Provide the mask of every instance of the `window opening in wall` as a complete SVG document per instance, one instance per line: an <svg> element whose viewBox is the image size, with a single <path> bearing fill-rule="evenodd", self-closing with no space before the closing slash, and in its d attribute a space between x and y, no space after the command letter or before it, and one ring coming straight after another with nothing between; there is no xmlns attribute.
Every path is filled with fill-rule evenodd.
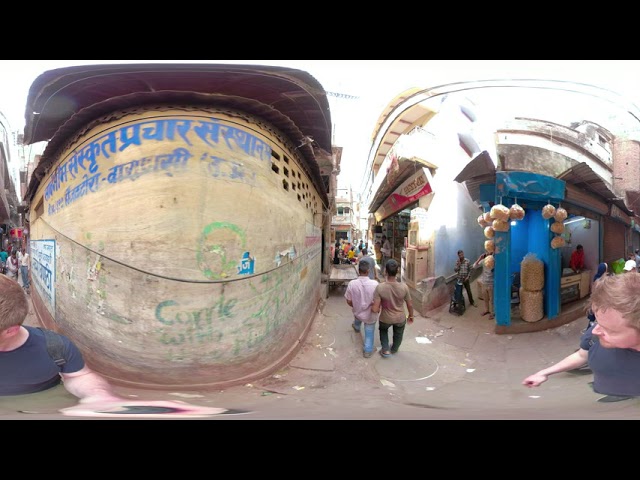
<svg viewBox="0 0 640 480"><path fill-rule="evenodd" d="M299 194L297 195L299 202L302 202L301 196Z"/></svg>
<svg viewBox="0 0 640 480"><path fill-rule="evenodd" d="M296 190L296 186L295 183L292 183L291 186L292 186L292 190L296 191L294 190Z"/></svg>
<svg viewBox="0 0 640 480"><path fill-rule="evenodd" d="M43 200L42 198L35 208L35 218L30 219L31 223L33 223L35 219L39 218L44 212L44 207Z"/></svg>
<svg viewBox="0 0 640 480"><path fill-rule="evenodd" d="M271 167L272 171L276 173L277 174L279 174L279 167L274 163L273 162Z"/></svg>
<svg viewBox="0 0 640 480"><path fill-rule="evenodd" d="M289 170L285 167L284 169L283 167L283 172L286 177L289 177Z"/></svg>
<svg viewBox="0 0 640 480"><path fill-rule="evenodd" d="M277 158L275 159L280 160L280 155L276 152L273 150L271 152L272 157Z"/></svg>
<svg viewBox="0 0 640 480"><path fill-rule="evenodd" d="M284 158L285 163L289 164L289 158L285 155L283 155L283 160Z"/></svg>
<svg viewBox="0 0 640 480"><path fill-rule="evenodd" d="M283 188L287 191L289 191L289 185L287 181L283 179Z"/></svg>

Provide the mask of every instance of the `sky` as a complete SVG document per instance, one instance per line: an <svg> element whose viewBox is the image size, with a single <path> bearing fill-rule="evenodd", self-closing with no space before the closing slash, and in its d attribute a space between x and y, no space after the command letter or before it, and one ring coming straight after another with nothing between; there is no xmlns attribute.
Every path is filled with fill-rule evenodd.
<svg viewBox="0 0 640 480"><path fill-rule="evenodd" d="M329 98L333 128L333 144L343 148L340 182L343 187L350 182L357 190L370 148L375 122L386 105L398 94L411 87L431 87L454 82L505 79L525 79L552 80L583 83L612 91L621 104L629 104L630 109L640 105L640 60L187 60L0 60L0 111L8 119L12 129L22 131L24 127L24 112L29 88L38 75L48 70L74 65L120 63L218 63L264 65L276 65L305 70L319 81L326 91L348 95L356 98L339 98L330 94Z"/></svg>

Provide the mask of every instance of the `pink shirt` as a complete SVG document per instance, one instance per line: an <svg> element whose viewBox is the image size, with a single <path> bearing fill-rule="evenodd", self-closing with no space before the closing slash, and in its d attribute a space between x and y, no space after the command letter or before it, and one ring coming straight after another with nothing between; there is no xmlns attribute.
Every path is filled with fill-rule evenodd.
<svg viewBox="0 0 640 480"><path fill-rule="evenodd" d="M373 304L373 299L375 290L378 285L377 281L371 279L367 276L360 275L357 279L352 280L348 285L345 294L345 298L352 302L352 310L355 318L367 324L376 323L378 315L371 312L371 308Z"/></svg>

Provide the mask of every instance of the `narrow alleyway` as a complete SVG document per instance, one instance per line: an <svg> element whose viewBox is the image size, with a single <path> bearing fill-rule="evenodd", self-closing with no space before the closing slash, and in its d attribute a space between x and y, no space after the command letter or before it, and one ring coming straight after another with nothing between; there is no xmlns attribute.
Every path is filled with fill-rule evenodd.
<svg viewBox="0 0 640 480"><path fill-rule="evenodd" d="M555 419L640 419L640 399L614 403L597 403L598 395L587 385L591 378L590 372L558 374L538 389L528 389L519 384L525 376L562 358L577 348L580 331L587 321L582 318L552 330L514 335L493 334L494 323L481 315L482 307L469 307L461 318L448 313L448 304L431 312L428 318L417 316L413 325L407 326L404 342L398 354L385 360L378 354L366 360L362 354L362 337L351 329L351 312L343 297L346 286L332 287L317 315L312 330L298 354L288 366L259 381L215 392L141 391L117 387L119 393L132 399L181 400L196 404L249 411L246 415L211 417L215 419ZM0 418L63 418L56 410L73 405L76 401L61 386L50 391L28 396L0 398ZM35 318L30 315L28 324L35 325ZM380 346L376 332L376 348Z"/></svg>

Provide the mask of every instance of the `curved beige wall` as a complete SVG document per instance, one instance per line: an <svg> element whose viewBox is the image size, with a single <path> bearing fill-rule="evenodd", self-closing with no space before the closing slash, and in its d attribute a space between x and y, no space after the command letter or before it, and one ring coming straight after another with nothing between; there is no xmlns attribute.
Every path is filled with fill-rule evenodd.
<svg viewBox="0 0 640 480"><path fill-rule="evenodd" d="M322 202L303 168L295 147L272 127L242 112L184 107L156 107L116 113L86 128L64 148L31 202L31 244L33 256L34 302L42 320L76 340L92 367L119 383L153 386L224 386L264 375L283 364L295 351L311 320L320 297Z"/></svg>

